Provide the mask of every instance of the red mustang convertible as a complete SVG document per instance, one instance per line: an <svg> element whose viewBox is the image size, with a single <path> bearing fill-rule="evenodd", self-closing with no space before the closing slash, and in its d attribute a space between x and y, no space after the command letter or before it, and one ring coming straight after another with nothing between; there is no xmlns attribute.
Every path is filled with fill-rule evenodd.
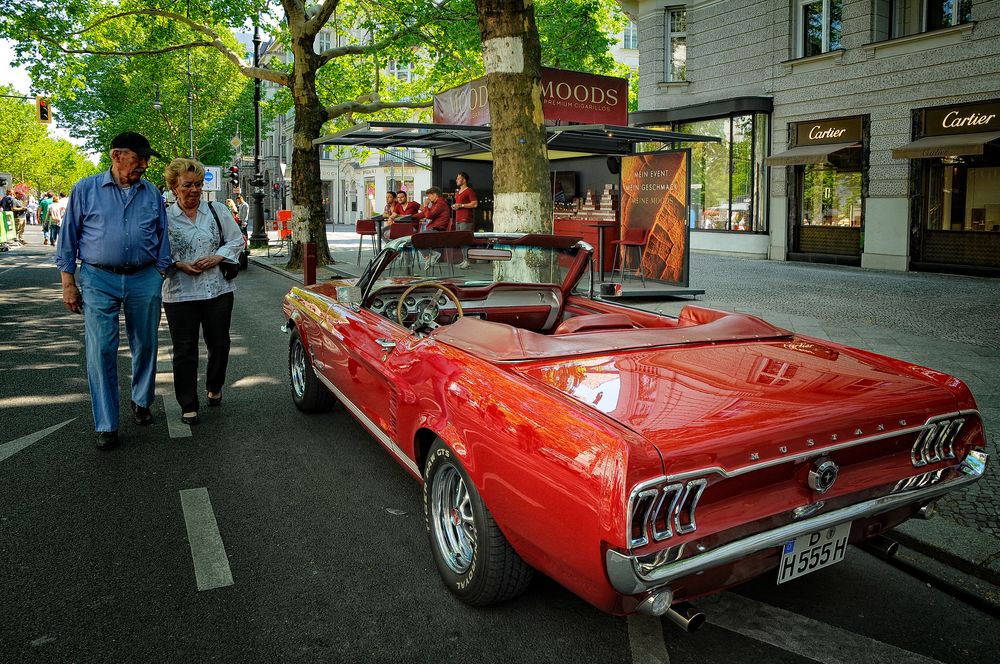
<svg viewBox="0 0 1000 664"><path fill-rule="evenodd" d="M424 509L432 554L448 588L468 604L487 605L521 594L537 569L605 612L665 615L692 628L690 600L769 572L779 584L841 561L849 544L885 540L883 533L910 517L932 513L936 497L980 479L987 462L983 424L970 391L960 380L934 370L778 328L753 316L687 305L676 319L592 297L592 248L575 237L449 232L418 234L390 242L359 278L294 289L284 299L292 398L303 412L322 411L339 402L423 485Z"/></svg>

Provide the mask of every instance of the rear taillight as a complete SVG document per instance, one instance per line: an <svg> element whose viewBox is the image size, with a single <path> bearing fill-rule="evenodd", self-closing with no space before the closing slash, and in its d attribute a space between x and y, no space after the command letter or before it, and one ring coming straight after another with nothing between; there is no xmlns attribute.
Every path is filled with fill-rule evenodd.
<svg viewBox="0 0 1000 664"><path fill-rule="evenodd" d="M695 479L684 483L660 484L638 488L633 493L629 515L630 520L629 545L633 547L643 546L651 541L662 541L670 538L677 534L682 535L692 532L697 529L696 514L698 504L707 484L706 479Z"/></svg>
<svg viewBox="0 0 1000 664"><path fill-rule="evenodd" d="M942 420L926 425L917 437L911 449L911 460L914 467L922 467L930 463L935 463L943 460L956 458L955 447L955 442L965 422L965 418L958 418Z"/></svg>

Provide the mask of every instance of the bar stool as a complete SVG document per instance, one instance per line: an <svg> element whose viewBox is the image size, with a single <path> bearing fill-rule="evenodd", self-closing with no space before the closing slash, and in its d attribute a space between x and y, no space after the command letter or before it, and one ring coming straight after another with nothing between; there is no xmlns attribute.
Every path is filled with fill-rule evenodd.
<svg viewBox="0 0 1000 664"><path fill-rule="evenodd" d="M373 254L374 255L376 247L376 225L374 221L369 219L361 219L356 222L356 233L359 237L359 245L357 259L357 264L360 265L361 261L361 254L363 246L363 241L365 237L369 237Z"/></svg>
<svg viewBox="0 0 1000 664"><path fill-rule="evenodd" d="M648 235L648 230L631 227L625 229L621 239L612 241L611 245L617 245L612 272L612 281L614 281L614 274L616 270L620 270L620 278L619 283L623 283L626 270L635 270L639 275L644 287L645 285L644 275L641 270L642 259ZM619 268L619 258L621 258L621 264Z"/></svg>

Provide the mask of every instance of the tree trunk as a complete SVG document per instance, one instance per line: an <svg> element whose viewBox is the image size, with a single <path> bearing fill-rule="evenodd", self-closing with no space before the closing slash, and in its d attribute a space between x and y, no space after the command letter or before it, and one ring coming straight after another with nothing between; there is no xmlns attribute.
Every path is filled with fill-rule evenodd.
<svg viewBox="0 0 1000 664"><path fill-rule="evenodd" d="M476 0L477 11L482 41L492 130L494 201L494 229L501 232L552 233L553 211L540 79L540 45L532 0Z"/></svg>
<svg viewBox="0 0 1000 664"><path fill-rule="evenodd" d="M315 78L318 67L317 57L313 50L314 35L304 35L291 43L294 59L291 89L295 112L291 180L292 199L293 205L291 226L292 240L287 269L298 269L302 267L306 242L315 242L317 265L326 265L332 262L325 229L326 222L321 185L319 147L313 144L313 138L321 135L326 116L316 88ZM320 188L315 187L315 183L320 183Z"/></svg>

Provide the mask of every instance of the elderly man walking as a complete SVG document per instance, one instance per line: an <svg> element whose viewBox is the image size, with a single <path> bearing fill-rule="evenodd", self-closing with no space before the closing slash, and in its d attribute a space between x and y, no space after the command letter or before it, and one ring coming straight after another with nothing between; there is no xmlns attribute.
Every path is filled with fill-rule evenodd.
<svg viewBox="0 0 1000 664"><path fill-rule="evenodd" d="M150 156L160 157L141 134L126 131L112 139L110 154L112 165L109 170L81 180L72 190L56 245L56 264L61 273L64 306L71 312L84 314L87 370L98 449L107 450L118 445L119 397L117 357L119 346L119 314L124 310L126 331L132 356L131 405L135 424L152 424L151 406L155 393L156 361L163 275L171 265L165 208L158 187L143 178Z"/></svg>

